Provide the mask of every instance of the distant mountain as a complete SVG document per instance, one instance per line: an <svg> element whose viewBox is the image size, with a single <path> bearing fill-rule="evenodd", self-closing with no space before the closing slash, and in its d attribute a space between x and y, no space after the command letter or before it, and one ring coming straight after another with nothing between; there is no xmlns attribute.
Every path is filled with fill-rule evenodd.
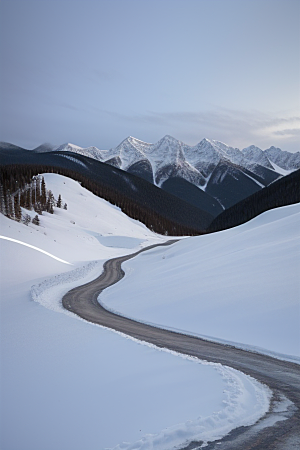
<svg viewBox="0 0 300 450"><path fill-rule="evenodd" d="M87 156L112 165L126 171L133 171L140 176L149 179L149 174L155 185L161 187L166 179L178 177L185 179L200 188L204 190L213 171L219 163L230 163L254 173L258 172L263 179L265 175L256 166L263 167L279 174L278 169L292 171L300 168L300 153L290 153L274 147L264 150L252 145L241 150L229 146L219 141L206 139L194 146L189 146L171 136L167 135L155 144L146 143L131 136L122 141L116 148L108 150L100 150L95 147L84 148L68 143L55 148L56 151L69 151Z"/></svg>
<svg viewBox="0 0 300 450"><path fill-rule="evenodd" d="M269 149L265 150L266 153L269 159L272 163L274 163L281 168L292 171L297 170L300 166L300 154L299 152L295 153L291 153L286 151L282 151L280 148L276 148L272 145Z"/></svg>
<svg viewBox="0 0 300 450"><path fill-rule="evenodd" d="M11 151L15 151L22 152L26 151L25 149L10 143L4 142L0 142L0 147L1 153L8 153L8 155Z"/></svg>
<svg viewBox="0 0 300 450"><path fill-rule="evenodd" d="M243 149L242 152L245 158L251 162L254 163L259 164L263 166L272 170L274 170L274 168L271 163L266 152L257 147L253 145Z"/></svg>
<svg viewBox="0 0 300 450"><path fill-rule="evenodd" d="M78 153L63 151L39 152L28 151L17 148L0 148L1 165L0 170L0 185L1 183L1 176L11 180L14 172L18 171L31 177L39 173L48 172L58 173L75 179L92 192L121 208L123 212L135 219L140 221L155 231L162 234L179 235L199 234L204 233L206 228L220 211L212 205L209 200L204 203L204 207L192 205L141 178L114 167Z"/></svg>
<svg viewBox="0 0 300 450"><path fill-rule="evenodd" d="M230 207L217 216L212 222L207 229L207 232L214 232L223 230L240 225L252 219L262 213L268 210L300 202L300 168L286 176L282 177L263 189L255 193Z"/></svg>
<svg viewBox="0 0 300 450"><path fill-rule="evenodd" d="M53 145L49 143L44 143L34 149L33 151L39 153L48 152L54 150L56 147Z"/></svg>
<svg viewBox="0 0 300 450"><path fill-rule="evenodd" d="M278 148L272 147L264 151L253 145L243 149L242 151L219 141L204 139L195 146L190 146L168 135L153 144L144 142L131 136L122 141L117 147L109 150L101 150L96 147L83 148L73 144L67 143L55 148L55 153L62 153L69 152L97 160L141 178L193 205L204 209L214 215L227 208L267 186L282 176L300 167L300 153L294 153L285 152ZM44 144L33 151L38 152L44 151L48 144Z"/></svg>
<svg viewBox="0 0 300 450"><path fill-rule="evenodd" d="M55 150L57 152L71 152L86 156L94 159L99 161L103 161L103 158L101 154L100 150L95 147L93 147L83 148L73 144L67 143L66 144L62 144L62 145L51 150Z"/></svg>

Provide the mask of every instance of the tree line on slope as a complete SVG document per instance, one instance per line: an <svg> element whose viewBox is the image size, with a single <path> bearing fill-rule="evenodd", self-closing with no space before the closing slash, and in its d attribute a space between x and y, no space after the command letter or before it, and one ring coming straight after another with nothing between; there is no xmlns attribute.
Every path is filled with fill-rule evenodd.
<svg viewBox="0 0 300 450"><path fill-rule="evenodd" d="M37 214L32 220L34 224L39 225L39 216L45 211L51 214L54 214L54 206L62 208L62 199L60 193L57 201L54 197L52 191L47 189L44 178L38 175L30 177L27 171L17 170L11 167L7 166L0 168L0 212L10 219L22 222L27 225L31 221L30 214L22 214L22 208L29 210L34 210ZM65 202L64 209L67 209L67 205Z"/></svg>
<svg viewBox="0 0 300 450"><path fill-rule="evenodd" d="M91 192L117 206L130 217L143 223L151 230L158 233L173 236L188 235L192 236L224 230L241 224L270 209L295 203L300 202L300 169L274 182L265 188L229 208L216 217L206 229L200 231L188 226L183 225L166 217L149 207L146 197L140 202L134 200L119 190L105 184L105 182L101 183L101 178L97 180L90 178L82 173L63 167L41 164L14 164L0 167L0 212L16 220L20 220L20 206L29 209L34 209L39 215L44 211L53 212L53 206L62 206L60 197L56 202L51 191L46 190L46 198L43 190L42 195L42 178L37 175L46 172L55 173L74 179Z"/></svg>
<svg viewBox="0 0 300 450"><path fill-rule="evenodd" d="M26 205L30 204L30 198L34 198L30 185L37 186L36 179L39 179L38 174L43 173L56 173L71 178L79 183L94 194L108 201L112 204L119 207L122 211L130 217L143 223L151 230L160 234L173 236L188 235L197 235L201 233L194 229L172 221L148 207L146 202L142 205L129 198L118 191L106 186L102 183L91 179L83 174L67 168L48 165L18 164L13 164L0 167L0 186L3 186L3 195L0 194L3 207L0 211L8 216L8 210L11 217L15 216L15 212L19 204L19 200L18 189L28 191L25 196L26 200ZM49 212L53 212L53 208L55 200L51 191L48 191L48 196L45 204L45 198L42 205L48 204L50 209L44 209ZM35 203L32 203L32 209L41 208L40 200L37 207ZM36 212L42 211L40 209Z"/></svg>
<svg viewBox="0 0 300 450"><path fill-rule="evenodd" d="M209 233L220 231L240 225L252 219L262 213L268 210L300 202L300 169L292 173L277 180L266 187L227 209L217 216L206 230Z"/></svg>

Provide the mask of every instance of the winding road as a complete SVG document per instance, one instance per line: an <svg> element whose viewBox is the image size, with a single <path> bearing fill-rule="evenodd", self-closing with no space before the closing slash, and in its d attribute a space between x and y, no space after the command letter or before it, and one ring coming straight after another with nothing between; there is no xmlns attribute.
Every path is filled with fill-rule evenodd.
<svg viewBox="0 0 300 450"><path fill-rule="evenodd" d="M221 450L255 450L287 450L300 449L300 366L294 363L278 360L271 357L256 353L239 349L232 346L206 341L200 338L154 327L110 312L98 303L97 298L104 289L118 282L125 274L121 267L122 263L149 249L163 245L170 245L177 241L172 240L162 244L158 244L147 247L133 254L105 261L103 273L96 279L86 284L73 289L64 296L62 301L64 308L76 314L87 321L107 327L146 342L181 353L194 356L200 359L223 364L234 368L252 376L270 387L274 394L270 410L258 423L250 427L241 427L232 431L229 435L218 441L214 441L206 446L206 450L216 449ZM182 450L198 449L202 442L192 442ZM284 404L283 398L289 399L292 403L286 408L279 406Z"/></svg>

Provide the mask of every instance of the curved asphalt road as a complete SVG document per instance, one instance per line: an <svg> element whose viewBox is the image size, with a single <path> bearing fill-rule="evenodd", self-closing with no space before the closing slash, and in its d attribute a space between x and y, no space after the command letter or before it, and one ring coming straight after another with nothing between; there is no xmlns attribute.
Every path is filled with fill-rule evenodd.
<svg viewBox="0 0 300 450"><path fill-rule="evenodd" d="M62 301L64 308L91 322L116 330L140 340L144 341L185 354L194 356L198 358L230 366L252 376L270 387L274 394L270 412L254 426L238 428L222 439L209 444L205 449L231 450L236 449L251 450L287 450L300 449L300 366L296 364L279 360L259 354L238 349L231 346L207 341L200 338L165 330L144 324L113 313L103 308L97 301L99 294L107 287L119 281L125 275L121 267L122 262L132 258L144 251L157 246L172 244L177 241L169 241L163 244L153 245L133 254L105 261L103 272L98 278L91 282L73 289L64 296ZM283 395L293 402L286 412L279 412L276 403ZM188 450L199 448L200 442L192 442L183 449Z"/></svg>

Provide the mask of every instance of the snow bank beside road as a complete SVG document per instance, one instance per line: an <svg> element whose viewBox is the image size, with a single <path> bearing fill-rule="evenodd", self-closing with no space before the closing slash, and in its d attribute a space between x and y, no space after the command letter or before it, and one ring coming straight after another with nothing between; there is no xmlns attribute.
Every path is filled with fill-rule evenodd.
<svg viewBox="0 0 300 450"><path fill-rule="evenodd" d="M162 327L198 335L209 339L229 342L235 345L261 352L300 361L299 299L300 287L300 203L269 211L241 226L221 232L183 240L169 247L157 248L126 262L122 266L127 276L119 283L109 288L100 295L99 301L109 309L135 319Z"/></svg>
<svg viewBox="0 0 300 450"><path fill-rule="evenodd" d="M78 286L89 282L101 275L103 268L103 261L93 261L69 272L57 275L44 280L40 283L31 287L31 296L34 301L51 310L73 316L75 315L62 307L62 297L70 290Z"/></svg>
<svg viewBox="0 0 300 450"><path fill-rule="evenodd" d="M142 342L118 332L115 333L135 342L146 346L156 351L161 351L200 365L199 380L210 392L219 389L218 383L223 383L223 393L217 410L211 414L207 412L212 408L199 397L198 415L195 419L189 416L189 420L168 427L157 433L147 434L134 443L123 443L116 446L113 450L150 450L154 448L158 450L165 450L166 446L170 448L187 443L192 440L211 441L221 438L235 428L254 424L258 420L268 411L271 394L270 390L252 378L234 369L217 364L201 361L196 358L174 352L167 349L157 347L146 342ZM49 309L76 317L62 307L61 300L63 295L74 287L90 281L96 277L102 270L102 262L92 262L67 273L50 278L31 288L31 294L34 300ZM204 366L218 372L219 382L212 381L208 378L203 378L201 371ZM189 379L181 376L181 383L188 383ZM146 402L149 394L147 389L143 396ZM149 425L151 430L151 419Z"/></svg>
<svg viewBox="0 0 300 450"><path fill-rule="evenodd" d="M236 428L243 426L249 426L257 422L269 409L270 401L272 394L270 390L253 378L231 368L220 364L210 363L163 349L153 346L158 350L164 351L205 366L209 366L214 367L221 376L226 385L223 393L226 397L222 402L222 408L209 416L199 415L196 419L174 425L163 430L157 434L148 434L141 439L133 443L122 443L111 450L157 450L174 449L187 445L192 441L197 441L202 442L204 446L208 443L222 438ZM203 404L199 398L199 413L203 412ZM214 388L208 384L206 386L212 389Z"/></svg>
<svg viewBox="0 0 300 450"><path fill-rule="evenodd" d="M146 229L143 225L125 216L116 208L89 193L72 180L52 174L45 176L47 187L68 203L68 210L56 210L54 215L42 214L40 228L31 224L27 227L0 215L1 233L40 249L78 266L70 272L68 266L31 247L0 239L1 255L1 403L1 419L0 448L8 448L38 450L68 449L77 450L97 450L106 448L149 449L176 445L195 438L206 440L222 436L240 424L254 423L268 408L270 392L264 386L232 369L176 355L168 351L159 351L152 345L136 345L132 340L64 314L54 314L52 310L61 311L61 296L73 287L93 279L100 274L104 259L133 252L144 246L166 240ZM34 299L48 308L42 308L30 299L31 286Z"/></svg>
<svg viewBox="0 0 300 450"><path fill-rule="evenodd" d="M138 345L131 339L125 339L118 334L63 314L55 314L45 308L38 308L35 302L29 301L30 286L35 285L32 291L36 299L52 310L59 311L62 292L95 276L101 267L101 262L92 263L60 275L56 275L65 265L31 248L19 246L13 242L0 240L1 254L9 255L1 268L1 389L1 423L3 427L0 437L1 448L29 448L33 450L60 448L99 450L99 448L134 449L166 448L166 442L170 447L198 437L204 440L220 437L240 424L252 423L268 410L270 392L257 382L234 370L217 364L205 363L189 357L179 357L170 351L160 351L151 345ZM24 261L34 260L35 264L27 265L24 273ZM36 280L36 265L43 280ZM53 276L43 282L48 272Z"/></svg>

